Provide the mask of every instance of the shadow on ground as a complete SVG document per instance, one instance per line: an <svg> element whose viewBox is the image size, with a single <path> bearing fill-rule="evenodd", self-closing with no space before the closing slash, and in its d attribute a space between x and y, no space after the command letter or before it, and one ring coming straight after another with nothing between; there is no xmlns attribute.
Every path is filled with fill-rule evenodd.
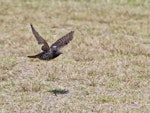
<svg viewBox="0 0 150 113"><path fill-rule="evenodd" d="M54 94L55 94L56 97L58 94L66 94L70 91L69 90L59 89L53 89L55 90L51 90L47 91L50 92Z"/></svg>

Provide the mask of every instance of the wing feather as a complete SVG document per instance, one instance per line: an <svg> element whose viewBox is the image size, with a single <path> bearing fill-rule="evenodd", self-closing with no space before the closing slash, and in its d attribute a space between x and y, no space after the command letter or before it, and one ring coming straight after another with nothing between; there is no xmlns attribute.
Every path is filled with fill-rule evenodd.
<svg viewBox="0 0 150 113"><path fill-rule="evenodd" d="M35 37L38 42L38 44L43 44L43 45L41 49L44 51L48 51L50 49L48 44L39 34L34 28L32 24L31 23L31 28L33 33Z"/></svg>
<svg viewBox="0 0 150 113"><path fill-rule="evenodd" d="M70 32L56 41L56 42L51 45L51 48L55 48L59 49L63 47L69 43L73 38L74 31L72 31Z"/></svg>

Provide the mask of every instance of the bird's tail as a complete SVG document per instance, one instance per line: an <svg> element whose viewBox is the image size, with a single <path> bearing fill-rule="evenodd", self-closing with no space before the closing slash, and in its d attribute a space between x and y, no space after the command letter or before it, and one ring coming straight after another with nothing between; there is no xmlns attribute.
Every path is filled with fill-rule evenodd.
<svg viewBox="0 0 150 113"><path fill-rule="evenodd" d="M33 58L39 58L40 54L36 54L38 55L28 56L26 57Z"/></svg>

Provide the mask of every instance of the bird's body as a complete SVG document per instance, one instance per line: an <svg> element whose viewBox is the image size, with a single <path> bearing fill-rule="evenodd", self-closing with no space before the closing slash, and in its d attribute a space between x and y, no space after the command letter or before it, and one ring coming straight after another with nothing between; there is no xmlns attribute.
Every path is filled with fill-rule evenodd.
<svg viewBox="0 0 150 113"><path fill-rule="evenodd" d="M30 58L38 58L42 60L49 60L53 59L57 57L61 54L62 54L62 53L58 51L54 52L50 51L44 51L36 55L32 56L27 56Z"/></svg>
<svg viewBox="0 0 150 113"><path fill-rule="evenodd" d="M73 39L73 35L74 31L72 31L61 38L59 39L49 47L48 43L44 40L34 28L32 25L31 23L31 28L34 35L38 42L38 44L43 44L42 48L40 48L44 51L40 53L39 54L31 56L27 56L30 58L38 58L42 60L49 60L53 59L57 57L61 54L63 53L61 51L60 53L60 48L64 47L66 45Z"/></svg>

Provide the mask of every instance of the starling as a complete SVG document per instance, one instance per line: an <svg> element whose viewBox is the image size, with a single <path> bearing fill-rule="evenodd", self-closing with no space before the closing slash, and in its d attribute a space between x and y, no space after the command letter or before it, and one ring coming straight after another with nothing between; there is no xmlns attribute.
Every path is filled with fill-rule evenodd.
<svg viewBox="0 0 150 113"><path fill-rule="evenodd" d="M42 52L36 55L32 56L27 56L30 58L38 58L42 60L49 60L53 59L57 57L61 54L63 53L60 51L60 47L61 48L68 44L73 38L74 31L72 31L67 34L59 39L54 43L50 46L48 44L46 41L47 40L44 40L34 28L32 24L31 23L31 28L33 33L35 37L38 42L38 44L42 44L43 46L41 47L42 51Z"/></svg>

